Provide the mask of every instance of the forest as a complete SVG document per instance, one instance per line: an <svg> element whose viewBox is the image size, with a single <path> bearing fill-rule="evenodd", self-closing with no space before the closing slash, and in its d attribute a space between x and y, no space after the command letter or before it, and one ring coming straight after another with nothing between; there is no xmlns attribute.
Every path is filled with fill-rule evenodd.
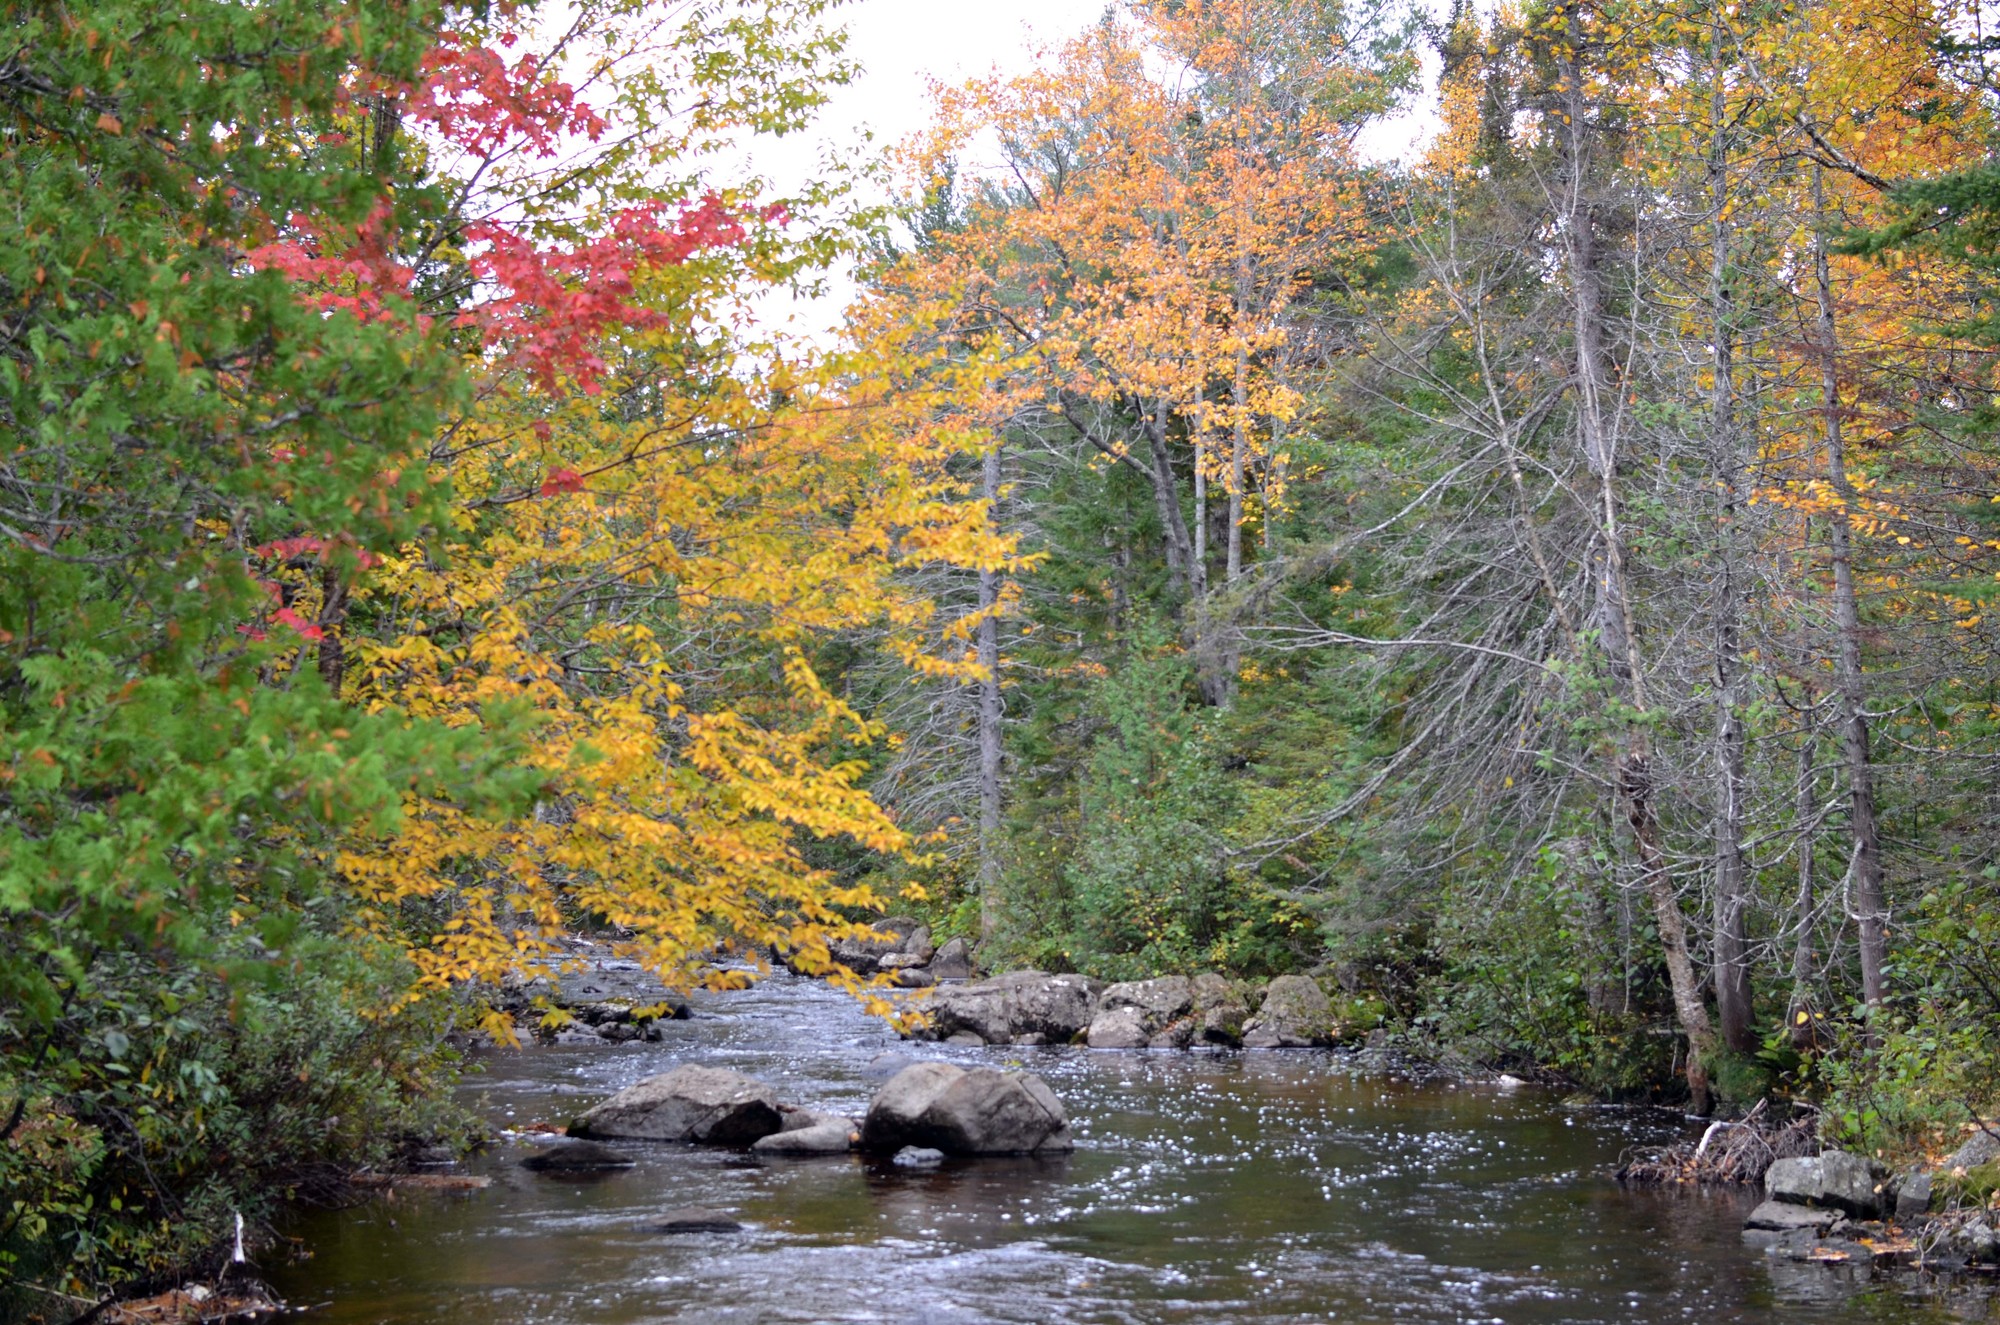
<svg viewBox="0 0 2000 1325"><path fill-rule="evenodd" d="M1320 978L1350 1032L1594 1096L1734 1119L1769 1099L1812 1110L1828 1145L1919 1155L2000 1107L2000 231L2000 39L1964 0L1521 0L1432 11L1364 0L1126 0L1024 73L938 87L927 130L787 194L717 163L802 128L854 70L832 0L16 0L0 14L0 483L0 1305L94 1300L223 1256L239 1215L254 1229L418 1148L476 1139L449 1092L470 1044L518 1037L491 994L522 972L561 971L573 932L608 934L674 989L744 985L781 957L893 1016L889 989L830 955L892 913L973 943L983 970ZM767 301L840 287L855 291L835 336L774 331ZM1414 122L1407 154L1363 151L1369 134Z"/></svg>

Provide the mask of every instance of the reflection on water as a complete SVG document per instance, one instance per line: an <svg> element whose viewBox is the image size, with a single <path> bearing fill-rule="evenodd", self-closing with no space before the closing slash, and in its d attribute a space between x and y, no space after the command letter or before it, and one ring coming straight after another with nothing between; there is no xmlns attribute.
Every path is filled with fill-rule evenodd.
<svg viewBox="0 0 2000 1325"><path fill-rule="evenodd" d="M696 1020L669 1024L667 1043L543 1048L492 1054L469 1088L500 1124L562 1121L614 1089L688 1059L736 1067L773 1083L786 1100L858 1115L877 1084L868 1063L885 1050L985 1064L1021 1063L1043 1074L1071 1109L1079 1150L1065 1159L958 1162L917 1174L856 1158L767 1161L729 1152L634 1146L639 1167L588 1180L539 1177L517 1167L525 1145L507 1142L469 1166L495 1183L470 1197L415 1196L307 1218L295 1229L315 1256L273 1275L281 1291L328 1325L638 1325L642 1322L1252 1322L1908 1322L1999 1319L1979 1286L1872 1280L1867 1270L1774 1262L1741 1240L1741 1197L1622 1191L1602 1176L1625 1148L1676 1132L1678 1120L1605 1111L1573 1113L1538 1093L1422 1084L1351 1074L1337 1055L1301 1052L1205 1055L903 1045L835 991L781 974L753 990L698 999ZM688 1204L723 1208L747 1224L744 1233L670 1237L641 1231L656 1211Z"/></svg>

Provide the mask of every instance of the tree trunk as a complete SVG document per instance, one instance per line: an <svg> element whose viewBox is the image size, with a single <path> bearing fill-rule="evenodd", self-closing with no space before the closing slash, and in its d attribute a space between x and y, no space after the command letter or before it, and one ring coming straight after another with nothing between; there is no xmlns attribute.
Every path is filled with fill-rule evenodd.
<svg viewBox="0 0 2000 1325"><path fill-rule="evenodd" d="M1705 1114L1710 1106L1708 1065L1715 1053L1715 1037L1689 955L1685 920L1662 846L1647 730L1636 718L1647 710L1644 669L1634 625L1623 542L1615 437L1606 425L1604 402L1606 386L1598 224L1588 192L1591 174L1585 127L1593 115L1575 57L1569 54L1561 61L1565 162L1560 211L1572 289L1579 438L1588 468L1597 480L1597 530L1592 557L1597 594L1597 627L1613 676L1615 695L1631 714L1613 755L1614 781L1632 837L1645 890L1652 901L1676 1011L1689 1045L1686 1076L1694 1111ZM1568 8L1569 52L1584 49L1581 15L1574 3Z"/></svg>
<svg viewBox="0 0 2000 1325"><path fill-rule="evenodd" d="M1825 235L1826 217L1822 168L1814 166L1815 233L1814 250L1828 482L1836 500L1829 519L1837 639L1835 673L1840 713L1840 743L1846 771L1853 856L1852 914L1857 921L1864 1002L1873 1010L1884 1002L1887 916L1865 702L1866 696L1861 647L1861 630L1852 561L1852 530L1847 504L1855 496L1846 472L1839 395L1836 327Z"/></svg>
<svg viewBox="0 0 2000 1325"><path fill-rule="evenodd" d="M1001 873L999 850L1001 822L1002 710L999 659L998 607L1001 587L1000 571L983 568L979 575L979 608L982 614L977 636L977 657L981 672L978 708L979 786L979 815L978 859L982 939L993 939L1002 921ZM984 456L982 492L990 513L997 510L1000 492L1000 455L997 443Z"/></svg>
<svg viewBox="0 0 2000 1325"><path fill-rule="evenodd" d="M1714 375L1712 392L1713 464L1721 508L1716 522L1720 581L1714 603L1718 725L1716 748L1717 800L1712 940L1717 1022L1722 1042L1735 1053L1750 1054L1757 1050L1745 932L1748 899L1743 847L1746 789L1746 729L1743 717L1741 638L1742 593L1736 522L1743 490L1744 462L1734 412L1733 329L1730 317L1727 106L1724 93L1719 26L1711 28L1711 114L1709 167L1713 213L1710 280Z"/></svg>

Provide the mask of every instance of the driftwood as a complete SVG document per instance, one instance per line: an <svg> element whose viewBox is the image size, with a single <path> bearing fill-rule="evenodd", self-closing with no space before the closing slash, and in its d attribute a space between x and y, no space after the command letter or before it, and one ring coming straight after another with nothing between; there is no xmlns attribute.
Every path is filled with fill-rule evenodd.
<svg viewBox="0 0 2000 1325"><path fill-rule="evenodd" d="M1639 1151L1628 1156L1616 1175L1620 1181L1644 1185L1715 1184L1760 1184L1772 1163L1781 1159L1818 1155L1817 1117L1809 1113L1782 1124L1763 1117L1763 1101L1741 1121L1713 1123L1698 1141L1682 1141L1667 1146Z"/></svg>

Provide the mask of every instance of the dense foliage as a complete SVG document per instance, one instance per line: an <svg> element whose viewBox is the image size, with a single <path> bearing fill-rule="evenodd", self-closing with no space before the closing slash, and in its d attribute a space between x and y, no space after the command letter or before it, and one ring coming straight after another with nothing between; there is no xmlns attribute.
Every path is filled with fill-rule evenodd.
<svg viewBox="0 0 2000 1325"><path fill-rule="evenodd" d="M1341 0L1134 0L1025 74L943 90L932 127L892 154L910 197L899 228L839 178L778 198L719 164L805 122L847 70L826 0L72 1L0 10L0 604L0 1307L48 1313L212 1256L232 1226L461 1129L445 1101L458 1037L515 1034L482 993L512 973L560 966L566 929L597 926L676 984L738 981L777 950L806 969L891 904L980 941L982 959L1132 978L1168 971L1317 972L1358 1026L1388 1018L1417 1043L1604 1091L1730 1106L1776 1090L1811 1097L1846 1141L1908 1147L1992 1109L2000 1083L1995 630L1995 105L1974 10L1945 1L1725 5L1543 0L1430 25ZM759 307L846 262L863 278L837 345L791 344L759 324ZM1412 104L1435 114L1415 159L1374 165L1356 145ZM1421 42L1443 66L1434 102L1420 91Z"/></svg>

